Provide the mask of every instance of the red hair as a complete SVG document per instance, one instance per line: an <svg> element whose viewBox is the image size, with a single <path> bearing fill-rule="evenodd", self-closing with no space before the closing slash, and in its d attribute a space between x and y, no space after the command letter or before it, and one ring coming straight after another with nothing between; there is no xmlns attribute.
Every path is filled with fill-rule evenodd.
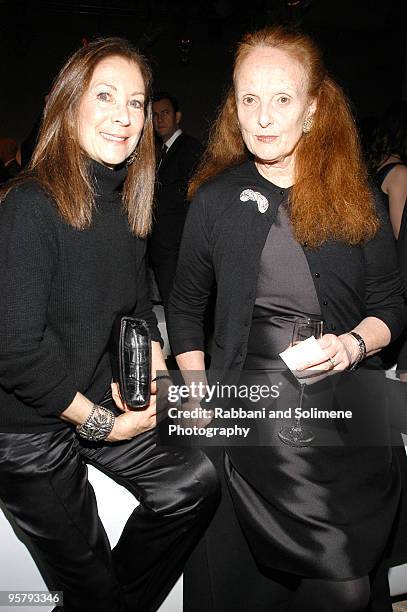
<svg viewBox="0 0 407 612"><path fill-rule="evenodd" d="M327 75L321 53L315 42L305 34L291 31L281 26L277 26L246 34L238 46L235 58L234 75L245 58L257 47L272 47L283 51L299 62L305 71L309 99L317 102L311 130L300 139L295 152L295 181L291 190L289 212L296 239L301 243L316 247L330 239L343 241L353 245L372 238L379 226L365 166L362 157L357 130L346 97L340 87ZM238 124L234 85L229 90L212 128L207 149L200 165L190 184L189 194L191 198L202 183L226 169L241 163L249 157Z"/></svg>

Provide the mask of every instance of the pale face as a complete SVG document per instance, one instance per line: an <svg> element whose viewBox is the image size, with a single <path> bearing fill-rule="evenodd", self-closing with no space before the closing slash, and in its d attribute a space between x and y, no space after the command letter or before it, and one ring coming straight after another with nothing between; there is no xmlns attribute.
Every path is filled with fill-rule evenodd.
<svg viewBox="0 0 407 612"><path fill-rule="evenodd" d="M82 148L90 158L111 168L125 161L135 148L142 133L145 117L144 105L145 101L145 88L143 78L139 67L134 63L119 56L111 56L102 60L95 68L88 88L85 92L80 103L78 117L79 141Z"/></svg>
<svg viewBox="0 0 407 612"><path fill-rule="evenodd" d="M164 97L163 99L153 102L153 122L155 130L158 135L162 139L163 143L167 142L179 127L181 116L181 112L175 112L170 100Z"/></svg>
<svg viewBox="0 0 407 612"><path fill-rule="evenodd" d="M235 76L235 87L238 118L243 139L248 149L255 157L257 164L274 165L281 168L292 169L295 149L303 133L303 123L307 115L315 113L316 103L308 98L306 84L306 74L300 63L284 52L270 47L257 47L242 61Z"/></svg>

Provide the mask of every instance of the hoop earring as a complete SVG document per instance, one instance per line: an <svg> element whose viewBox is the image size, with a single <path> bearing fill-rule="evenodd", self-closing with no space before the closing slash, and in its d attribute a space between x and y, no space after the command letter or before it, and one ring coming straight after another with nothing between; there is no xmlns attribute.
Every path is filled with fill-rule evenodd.
<svg viewBox="0 0 407 612"><path fill-rule="evenodd" d="M139 153L138 150L139 149L134 149L132 153L129 156L126 161L126 165L129 166L133 164L138 158Z"/></svg>
<svg viewBox="0 0 407 612"><path fill-rule="evenodd" d="M304 120L302 129L303 133L308 133L311 131L313 123L313 119L311 115L308 115Z"/></svg>

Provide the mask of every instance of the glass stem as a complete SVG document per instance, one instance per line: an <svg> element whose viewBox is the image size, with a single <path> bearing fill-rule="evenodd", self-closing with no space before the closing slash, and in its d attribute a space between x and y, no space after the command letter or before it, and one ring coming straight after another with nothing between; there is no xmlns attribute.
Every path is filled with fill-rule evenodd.
<svg viewBox="0 0 407 612"><path fill-rule="evenodd" d="M301 412L302 410L304 393L305 389L305 383L299 383L299 395L298 406L300 410ZM296 418L295 419L295 423L294 427L297 431L301 429L301 416Z"/></svg>

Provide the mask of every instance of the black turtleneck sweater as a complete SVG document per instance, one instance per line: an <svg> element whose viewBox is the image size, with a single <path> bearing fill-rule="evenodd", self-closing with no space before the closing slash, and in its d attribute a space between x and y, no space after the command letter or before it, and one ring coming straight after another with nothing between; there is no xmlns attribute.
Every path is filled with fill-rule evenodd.
<svg viewBox="0 0 407 612"><path fill-rule="evenodd" d="M145 272L145 242L130 234L126 216L122 212L121 191L127 169L111 170L95 162L91 162L96 194L93 218L90 228L80 231L71 227L61 218L53 201L35 181L29 181L11 190L0 207L0 432L32 432L67 427L58 415L67 408L78 390L94 402L100 401L110 384L111 371L107 349L113 321L118 313L132 314L147 320L154 340L160 340L155 317L151 310Z"/></svg>

